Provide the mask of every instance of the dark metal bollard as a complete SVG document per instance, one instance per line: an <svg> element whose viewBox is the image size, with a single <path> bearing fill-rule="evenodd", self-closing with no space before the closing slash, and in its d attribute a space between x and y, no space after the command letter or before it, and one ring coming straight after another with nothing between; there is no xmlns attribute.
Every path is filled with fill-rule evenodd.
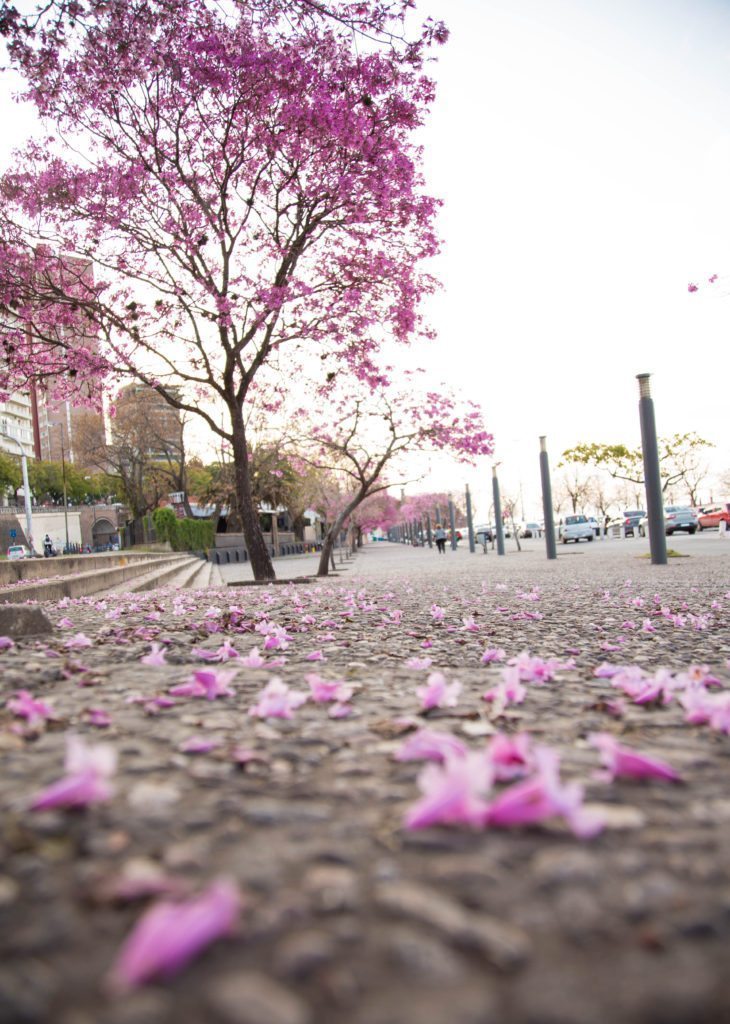
<svg viewBox="0 0 730 1024"><path fill-rule="evenodd" d="M455 521L455 510L453 500L449 496L449 506L448 504L451 538L451 548L453 552L457 549L457 543Z"/></svg>
<svg viewBox="0 0 730 1024"><path fill-rule="evenodd" d="M492 466L493 499L498 555L505 555L504 534L501 509L501 503L499 483L497 475L497 466Z"/></svg>
<svg viewBox="0 0 730 1024"><path fill-rule="evenodd" d="M546 436L540 436L540 464L543 504L543 509L545 525L545 536L547 559L557 559L555 528L549 463L546 445Z"/></svg>
<svg viewBox="0 0 730 1024"><path fill-rule="evenodd" d="M636 376L639 383L640 401L639 406L649 535L651 559L653 565L666 565L668 561L663 507L663 496L653 401L651 395L650 374L640 374Z"/></svg>
<svg viewBox="0 0 730 1024"><path fill-rule="evenodd" d="M470 553L475 553L475 539L473 521L471 496L468 484L467 483L465 496L469 547Z"/></svg>
<svg viewBox="0 0 730 1024"><path fill-rule="evenodd" d="M426 528L427 540L429 548L433 548L433 542L431 522L430 513L426 513Z"/></svg>

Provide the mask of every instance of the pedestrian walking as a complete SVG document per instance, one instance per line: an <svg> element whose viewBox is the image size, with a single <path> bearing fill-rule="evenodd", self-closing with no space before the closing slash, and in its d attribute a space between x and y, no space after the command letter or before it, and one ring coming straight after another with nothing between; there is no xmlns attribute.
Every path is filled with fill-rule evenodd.
<svg viewBox="0 0 730 1024"><path fill-rule="evenodd" d="M436 542L437 549L439 553L445 553L446 539L447 535L445 530L441 524L437 522L434 532L434 538Z"/></svg>

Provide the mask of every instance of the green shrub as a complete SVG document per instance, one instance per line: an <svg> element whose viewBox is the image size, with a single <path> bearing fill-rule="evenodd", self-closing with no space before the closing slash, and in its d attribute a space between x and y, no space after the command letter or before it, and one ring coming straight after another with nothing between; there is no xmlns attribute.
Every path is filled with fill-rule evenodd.
<svg viewBox="0 0 730 1024"><path fill-rule="evenodd" d="M187 551L202 550L213 546L215 538L215 525L212 520L192 519L178 519L174 512L168 508L158 508L153 513L153 518L158 540L163 541L168 541L174 551Z"/></svg>

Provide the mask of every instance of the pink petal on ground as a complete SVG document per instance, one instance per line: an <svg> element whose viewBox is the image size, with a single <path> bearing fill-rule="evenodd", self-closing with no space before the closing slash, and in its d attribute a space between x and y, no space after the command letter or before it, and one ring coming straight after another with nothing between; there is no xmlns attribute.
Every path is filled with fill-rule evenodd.
<svg viewBox="0 0 730 1024"><path fill-rule="evenodd" d="M190 961L215 940L231 933L240 914L241 902L240 894L235 884L226 880L218 880L198 896L180 903L161 902L149 909L141 918L125 942L111 971L109 979L110 988L116 992L129 991L156 977L170 977L187 965Z"/></svg>
<svg viewBox="0 0 730 1024"><path fill-rule="evenodd" d="M432 666L432 659L428 658L424 658L412 657L406 661L406 667L410 669L419 670L426 670Z"/></svg>
<svg viewBox="0 0 730 1024"><path fill-rule="evenodd" d="M151 651L140 659L140 663L150 666L161 666L167 664L165 657L165 650L163 645L156 642L151 642Z"/></svg>
<svg viewBox="0 0 730 1024"><path fill-rule="evenodd" d="M436 824L465 824L478 827L482 824L488 805L485 799L493 785L490 766L483 754L471 754L464 757L447 758L443 765L430 764L421 771L417 782L423 795L406 813L405 824L408 829L424 828Z"/></svg>
<svg viewBox="0 0 730 1024"><path fill-rule="evenodd" d="M85 807L93 803L105 801L113 795L113 790L109 783L95 772L89 770L67 776L52 784L34 797L30 805L31 810L38 811L60 807L65 808Z"/></svg>
<svg viewBox="0 0 730 1024"><path fill-rule="evenodd" d="M527 774L532 762L532 755L530 747L530 736L526 733L521 733L511 736L498 732L491 740L487 747L487 756L494 767L496 780L505 781Z"/></svg>
<svg viewBox="0 0 730 1024"><path fill-rule="evenodd" d="M310 653L306 656L305 660L310 661L326 661L325 657L321 650L317 650Z"/></svg>
<svg viewBox="0 0 730 1024"><path fill-rule="evenodd" d="M304 693L293 691L279 677L273 677L261 692L257 704L248 710L250 716L265 718L272 717L289 719L293 718L293 711L307 701L308 695Z"/></svg>
<svg viewBox="0 0 730 1024"><path fill-rule="evenodd" d="M593 733L588 736L589 742L599 750L603 766L612 778L621 777L638 779L655 778L673 782L681 781L679 774L666 762L640 753L619 744L613 735L606 733Z"/></svg>
<svg viewBox="0 0 730 1024"><path fill-rule="evenodd" d="M191 736L180 744L178 748L182 753L197 754L202 754L207 753L220 746L221 742L219 739L196 736Z"/></svg>
<svg viewBox="0 0 730 1024"><path fill-rule="evenodd" d="M254 646L251 650L248 655L239 659L239 663L241 666L255 669L267 667L268 663L265 659L261 657L258 647Z"/></svg>
<svg viewBox="0 0 730 1024"><path fill-rule="evenodd" d="M424 711L439 707L453 707L457 705L462 686L458 681L448 684L445 676L438 671L428 676L426 686L416 688L416 693L421 701L421 706Z"/></svg>
<svg viewBox="0 0 730 1024"><path fill-rule="evenodd" d="M6 707L15 715L26 719L31 725L49 718L53 718L53 710L45 702L35 699L28 690L20 690L15 693L14 697L7 701Z"/></svg>
<svg viewBox="0 0 730 1024"><path fill-rule="evenodd" d="M13 648L15 645L14 641L8 636L0 636L0 650L7 650Z"/></svg>
<svg viewBox="0 0 730 1024"><path fill-rule="evenodd" d="M105 710L97 708L89 708L85 713L89 724L96 727L103 728L110 726L112 721L111 716Z"/></svg>
<svg viewBox="0 0 730 1024"><path fill-rule="evenodd" d="M469 749L457 738L450 733L424 728L408 737L394 755L396 761L405 762L419 760L430 760L442 763L448 757L464 757Z"/></svg>
<svg viewBox="0 0 730 1024"><path fill-rule="evenodd" d="M352 705L338 701L330 706L328 713L328 717L334 719L342 719L350 716L354 710Z"/></svg>
<svg viewBox="0 0 730 1024"><path fill-rule="evenodd" d="M84 648L92 646L93 641L84 634L79 632L65 642L64 645L67 648Z"/></svg>
<svg viewBox="0 0 730 1024"><path fill-rule="evenodd" d="M488 664L504 660L506 657L506 652L500 648L487 648L482 655L481 660L482 664Z"/></svg>

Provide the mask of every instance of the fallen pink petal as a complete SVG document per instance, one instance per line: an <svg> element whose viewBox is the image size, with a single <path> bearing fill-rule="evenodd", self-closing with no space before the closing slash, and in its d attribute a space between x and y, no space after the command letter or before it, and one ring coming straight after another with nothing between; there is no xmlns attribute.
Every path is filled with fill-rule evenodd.
<svg viewBox="0 0 730 1024"><path fill-rule="evenodd" d="M238 889L234 882L219 879L200 895L179 903L165 902L157 903L142 916L125 942L109 974L109 987L114 992L121 993L132 990L149 981L158 978L168 978L176 974L213 942L232 933L240 915L242 900Z"/></svg>
<svg viewBox="0 0 730 1024"><path fill-rule="evenodd" d="M610 733L593 733L588 736L589 742L599 750L603 766L611 778L656 779L672 782L681 782L680 775L666 762L623 746Z"/></svg>
<svg viewBox="0 0 730 1024"><path fill-rule="evenodd" d="M421 699L421 706L423 710L445 707L456 707L462 686L457 680L450 684L442 673L436 672L428 676L426 685L416 689L417 696Z"/></svg>

